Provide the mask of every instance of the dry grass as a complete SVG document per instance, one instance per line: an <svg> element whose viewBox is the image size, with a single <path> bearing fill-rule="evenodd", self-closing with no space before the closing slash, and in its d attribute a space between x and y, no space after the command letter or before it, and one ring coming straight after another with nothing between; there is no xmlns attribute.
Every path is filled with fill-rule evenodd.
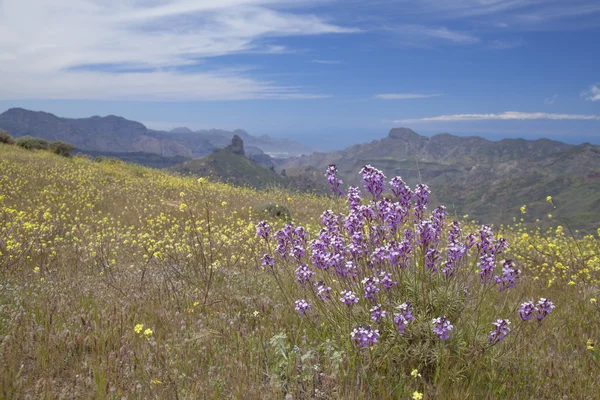
<svg viewBox="0 0 600 400"><path fill-rule="evenodd" d="M545 269L541 280L539 271L545 263L581 270L580 259L538 249L555 239L531 234L533 249L524 243L522 231L506 229L505 235L523 260L524 277L519 288L524 298L550 297L558 307L540 329L530 326L529 341L507 352L490 352L463 370L452 372L455 379L436 384L410 376L411 365L390 371L368 365L340 336L322 340L292 311L260 264L261 248L255 237L254 223L263 218L254 208L261 204L274 203L287 207L295 221L316 232L318 215L327 208L340 209L342 205L326 198L297 194L275 189L261 192L173 176L157 171L119 163L94 163L84 159L66 159L44 152L30 152L0 143L0 398L16 398L155 398L178 399L211 398L275 399L280 398L410 398L416 389L429 398L597 398L600 367L586 344L587 339L600 340L600 308L590 300L599 297L597 282L580 273L574 284L569 284L575 274L560 275L549 287ZM572 242L565 238L564 251L587 240L586 249L593 254L598 245L597 237ZM583 268L597 268L588 262ZM272 220L276 227L285 222ZM143 323L140 333L134 328Z"/></svg>

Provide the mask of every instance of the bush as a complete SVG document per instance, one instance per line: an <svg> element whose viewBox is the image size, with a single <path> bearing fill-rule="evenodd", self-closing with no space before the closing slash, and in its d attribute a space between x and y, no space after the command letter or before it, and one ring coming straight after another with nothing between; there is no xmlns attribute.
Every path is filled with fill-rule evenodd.
<svg viewBox="0 0 600 400"><path fill-rule="evenodd" d="M273 203L263 203L265 204L258 205L257 209L261 215L267 216L273 218L277 218L286 221L291 221L291 214L288 208L282 205Z"/></svg>
<svg viewBox="0 0 600 400"><path fill-rule="evenodd" d="M59 141L55 142L52 142L49 147L52 152L59 155L66 157L70 157L72 151L76 148L73 145Z"/></svg>
<svg viewBox="0 0 600 400"><path fill-rule="evenodd" d="M6 131L0 129L0 143L8 144L11 145L15 143L14 140L10 134Z"/></svg>
<svg viewBox="0 0 600 400"><path fill-rule="evenodd" d="M15 143L18 146L28 150L47 150L49 147L49 142L44 139L28 136L24 136L17 139Z"/></svg>
<svg viewBox="0 0 600 400"><path fill-rule="evenodd" d="M288 224L278 232L271 232L270 226L264 221L257 224L257 235L263 239L268 253L263 256L262 264L274 278L274 287L279 288L287 300L290 311L294 309L316 342L325 337L334 338L337 347L354 356L355 362L365 368L382 368L376 372L384 375L406 374L408 366L418 369L427 383L455 382L467 367L489 353L491 358L523 346L525 341L540 340L540 335L514 335L515 331L535 329L554 308L552 302L544 298L535 301L519 291L520 270L514 262L504 258L509 245L505 239L496 237L491 228L485 225L473 233L464 232L458 221L448 221L444 206L428 211L430 188L420 183L413 191L398 176L390 181L392 201L384 196L385 175L368 165L362 170L364 187L369 194L366 205L358 188L349 188L347 214L336 214L330 210L323 212L320 222L322 230L314 236L302 227ZM328 177L334 196L343 194L335 167L330 165Z"/></svg>

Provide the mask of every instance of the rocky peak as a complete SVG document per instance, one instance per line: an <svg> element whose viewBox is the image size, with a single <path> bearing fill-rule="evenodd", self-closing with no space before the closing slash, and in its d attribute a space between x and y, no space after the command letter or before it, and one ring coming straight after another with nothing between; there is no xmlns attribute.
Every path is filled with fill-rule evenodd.
<svg viewBox="0 0 600 400"><path fill-rule="evenodd" d="M244 148L243 143L243 141L237 134L233 136L232 140L231 145L227 146L226 149L234 154L245 156Z"/></svg>
<svg viewBox="0 0 600 400"><path fill-rule="evenodd" d="M389 138L396 139L412 140L419 139L420 135L408 128L394 128L392 129L391 129L388 135Z"/></svg>

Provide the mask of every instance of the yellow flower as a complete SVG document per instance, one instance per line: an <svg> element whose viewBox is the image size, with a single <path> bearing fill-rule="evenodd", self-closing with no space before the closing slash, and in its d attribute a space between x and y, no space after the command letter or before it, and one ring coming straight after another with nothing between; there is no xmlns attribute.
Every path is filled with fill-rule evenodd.
<svg viewBox="0 0 600 400"><path fill-rule="evenodd" d="M188 206L184 203L183 203L179 206L179 210L182 212L186 212L185 211L187 207Z"/></svg>
<svg viewBox="0 0 600 400"><path fill-rule="evenodd" d="M158 385L162 384L162 382L161 381L157 379L153 379L151 382L153 383L151 384Z"/></svg>
<svg viewBox="0 0 600 400"><path fill-rule="evenodd" d="M153 331L149 328L145 330L144 333L145 336L151 336L153 333Z"/></svg>
<svg viewBox="0 0 600 400"><path fill-rule="evenodd" d="M526 205L523 205L520 209L520 210L522 214L526 214Z"/></svg>
<svg viewBox="0 0 600 400"><path fill-rule="evenodd" d="M597 303L597 299L595 298L591 298L590 301L591 304L595 304Z"/></svg>
<svg viewBox="0 0 600 400"><path fill-rule="evenodd" d="M546 199L547 202L551 203L552 201L552 196L547 196Z"/></svg>
<svg viewBox="0 0 600 400"><path fill-rule="evenodd" d="M411 373L411 376L415 378L419 376L420 375L417 369L413 369Z"/></svg>
<svg viewBox="0 0 600 400"><path fill-rule="evenodd" d="M553 215L552 217L552 214L548 214L548 218L551 219L552 219Z"/></svg>
<svg viewBox="0 0 600 400"><path fill-rule="evenodd" d="M521 237L523 240L527 240L529 237L530 236L526 233L523 233Z"/></svg>
<svg viewBox="0 0 600 400"><path fill-rule="evenodd" d="M592 339L588 339L586 345L587 343L587 350L592 351L590 350L594 350L594 341Z"/></svg>
<svg viewBox="0 0 600 400"><path fill-rule="evenodd" d="M221 206L226 206L227 204L227 202L226 201L222 201Z"/></svg>
<svg viewBox="0 0 600 400"><path fill-rule="evenodd" d="M570 286L575 285L575 282L571 280L571 281L568 282L568 285L572 285Z"/></svg>
<svg viewBox="0 0 600 400"><path fill-rule="evenodd" d="M256 317L259 315L259 311L254 310L256 311L253 312L253 316Z"/></svg>
<svg viewBox="0 0 600 400"><path fill-rule="evenodd" d="M413 394L412 399L415 400L422 400L423 398L423 394L417 391L416 390Z"/></svg>
<svg viewBox="0 0 600 400"><path fill-rule="evenodd" d="M134 331L138 334L142 332L144 325L142 324L137 324L136 326L135 324Z"/></svg>
<svg viewBox="0 0 600 400"><path fill-rule="evenodd" d="M193 303L194 308L195 307L199 305L200 303L197 301Z"/></svg>

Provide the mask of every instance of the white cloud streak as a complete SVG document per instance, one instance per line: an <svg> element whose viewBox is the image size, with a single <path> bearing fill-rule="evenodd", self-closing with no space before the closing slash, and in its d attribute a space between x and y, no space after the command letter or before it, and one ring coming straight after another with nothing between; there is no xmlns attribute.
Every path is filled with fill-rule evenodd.
<svg viewBox="0 0 600 400"><path fill-rule="evenodd" d="M210 58L248 52L276 54L286 52L287 48L271 43L275 37L351 33L357 30L332 24L315 15L299 12L293 0L147 0L143 1L71 0L0 0L0 101L37 98L56 99L195 100L229 100L263 98L314 98L323 96L303 92L302 88L281 86L276 83L254 79L247 72L209 68L204 61Z"/></svg>
<svg viewBox="0 0 600 400"><path fill-rule="evenodd" d="M419 99L437 97L441 96L441 94L428 94L408 93L397 93L393 94L378 94L373 97L377 99L388 100L400 100L415 99Z"/></svg>
<svg viewBox="0 0 600 400"><path fill-rule="evenodd" d="M582 92L582 98L583 96L586 100L593 101L600 101L600 86L596 85L592 85L587 91Z"/></svg>
<svg viewBox="0 0 600 400"><path fill-rule="evenodd" d="M510 120L600 120L600 116L594 115L568 114L538 113L529 113L512 111L496 114L464 114L444 115L433 117L414 119L395 120L394 123L416 123L439 122L481 121L486 120L501 120L505 121Z"/></svg>
<svg viewBox="0 0 600 400"><path fill-rule="evenodd" d="M409 24L405 25L399 25L388 29L392 31L397 32L404 36L404 38L414 41L423 41L429 39L433 39L442 40L459 44L470 44L479 42L480 39L469 34L452 30L445 27L432 27L421 25L416 25Z"/></svg>
<svg viewBox="0 0 600 400"><path fill-rule="evenodd" d="M554 95L548 98L545 98L544 103L547 105L551 105L555 103L559 96L556 94L554 94Z"/></svg>
<svg viewBox="0 0 600 400"><path fill-rule="evenodd" d="M342 63L341 61L337 60L322 60L316 59L311 61L314 63L329 65L338 65Z"/></svg>

